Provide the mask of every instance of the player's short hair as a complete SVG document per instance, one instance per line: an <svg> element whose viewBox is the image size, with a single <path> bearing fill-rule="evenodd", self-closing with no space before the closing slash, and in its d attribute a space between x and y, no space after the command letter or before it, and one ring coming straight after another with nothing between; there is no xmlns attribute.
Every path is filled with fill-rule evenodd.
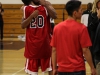
<svg viewBox="0 0 100 75"><path fill-rule="evenodd" d="M75 0L70 0L72 1L68 1L65 6L65 8L69 16L72 16L74 11L78 11L81 5L81 1Z"/></svg>
<svg viewBox="0 0 100 75"><path fill-rule="evenodd" d="M21 1L25 4L23 5L29 5L30 4L32 0L23 0Z"/></svg>

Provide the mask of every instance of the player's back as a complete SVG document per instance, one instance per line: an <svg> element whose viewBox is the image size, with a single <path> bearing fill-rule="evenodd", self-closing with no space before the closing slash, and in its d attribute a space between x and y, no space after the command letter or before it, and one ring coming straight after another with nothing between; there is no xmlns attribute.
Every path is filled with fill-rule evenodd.
<svg viewBox="0 0 100 75"><path fill-rule="evenodd" d="M54 31L54 35L52 36L56 36L54 38L55 42L54 43L56 42L55 46L57 50L58 55L56 56L58 57L57 60L58 65L60 65L60 67L58 69L59 71L63 69L65 72L67 71L71 72L69 71L78 71L80 68L80 70L84 70L85 69L84 65L86 65L82 62L84 62L84 60L82 52L81 44L80 44L82 39L83 42L84 38L83 39L81 38L82 34L81 34L86 28L83 24L79 23L74 20L66 20L62 22L55 26ZM77 66L74 65L79 65ZM78 61L79 60L81 61ZM76 68L78 69L75 69Z"/></svg>
<svg viewBox="0 0 100 75"><path fill-rule="evenodd" d="M50 19L45 8L44 7L44 6L39 5L41 6L34 6L30 5L26 7L25 10L25 15L27 19L29 17L31 13L33 13L34 10L39 10L39 16L38 14L37 18L33 18L29 25L28 26L26 30L26 45L25 56L29 58L32 58L30 57L35 58L39 58L50 57L50 52L51 54L50 50L51 50L49 42L50 42L50 33L49 35L50 31L49 33L50 23Z"/></svg>

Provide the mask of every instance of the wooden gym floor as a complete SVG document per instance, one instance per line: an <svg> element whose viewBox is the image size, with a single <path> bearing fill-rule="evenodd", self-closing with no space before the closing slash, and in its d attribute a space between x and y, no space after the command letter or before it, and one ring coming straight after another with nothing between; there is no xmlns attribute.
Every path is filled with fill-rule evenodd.
<svg viewBox="0 0 100 75"><path fill-rule="evenodd" d="M20 40L17 38L4 38L2 42L0 42L0 75L27 75L24 71L24 65L25 61L24 54L24 42ZM86 69L87 75L91 75L90 70L90 69L87 63L86 64ZM39 75L42 75L41 71L39 69ZM47 73L45 74L47 75Z"/></svg>

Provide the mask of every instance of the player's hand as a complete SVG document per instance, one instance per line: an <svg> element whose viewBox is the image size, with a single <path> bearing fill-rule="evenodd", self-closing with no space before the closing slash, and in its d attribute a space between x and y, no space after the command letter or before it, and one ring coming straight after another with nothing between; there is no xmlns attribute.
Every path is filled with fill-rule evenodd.
<svg viewBox="0 0 100 75"><path fill-rule="evenodd" d="M39 12L39 10L36 10L30 15L35 18L38 16Z"/></svg>
<svg viewBox="0 0 100 75"><path fill-rule="evenodd" d="M53 70L53 75L57 75L57 70L55 70L57 69Z"/></svg>
<svg viewBox="0 0 100 75"><path fill-rule="evenodd" d="M0 12L1 14L1 10L0 8Z"/></svg>
<svg viewBox="0 0 100 75"><path fill-rule="evenodd" d="M96 70L97 69L93 68L91 70L91 75L97 75Z"/></svg>

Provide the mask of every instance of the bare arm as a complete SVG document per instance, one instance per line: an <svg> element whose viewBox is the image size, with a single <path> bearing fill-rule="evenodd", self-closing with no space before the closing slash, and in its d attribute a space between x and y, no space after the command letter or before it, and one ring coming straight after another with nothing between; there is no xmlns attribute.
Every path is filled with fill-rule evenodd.
<svg viewBox="0 0 100 75"><path fill-rule="evenodd" d="M20 8L20 9L23 14L24 5Z"/></svg>
<svg viewBox="0 0 100 75"><path fill-rule="evenodd" d="M96 75L96 71L93 64L92 59L92 58L89 48L83 48L83 52L84 56L88 63L91 69L92 75Z"/></svg>
<svg viewBox="0 0 100 75"><path fill-rule="evenodd" d="M56 75L57 69L57 64L56 59L57 61L56 56L56 48L54 47L52 47L52 58L53 70L53 75Z"/></svg>
<svg viewBox="0 0 100 75"><path fill-rule="evenodd" d="M4 15L4 12L1 12L1 15Z"/></svg>
<svg viewBox="0 0 100 75"><path fill-rule="evenodd" d="M22 21L21 26L24 30L25 27L26 29L27 27L31 21L32 19L37 17L39 12L38 10L35 10L27 19Z"/></svg>
<svg viewBox="0 0 100 75"><path fill-rule="evenodd" d="M1 8L0 10L0 15L1 13Z"/></svg>
<svg viewBox="0 0 100 75"><path fill-rule="evenodd" d="M57 17L57 14L55 9L53 7L49 1L41 0L40 0L40 4L45 6L47 10L50 17L54 19L58 18Z"/></svg>
<svg viewBox="0 0 100 75"><path fill-rule="evenodd" d="M4 13L4 9L3 12L1 8L0 10L0 14L3 15Z"/></svg>

